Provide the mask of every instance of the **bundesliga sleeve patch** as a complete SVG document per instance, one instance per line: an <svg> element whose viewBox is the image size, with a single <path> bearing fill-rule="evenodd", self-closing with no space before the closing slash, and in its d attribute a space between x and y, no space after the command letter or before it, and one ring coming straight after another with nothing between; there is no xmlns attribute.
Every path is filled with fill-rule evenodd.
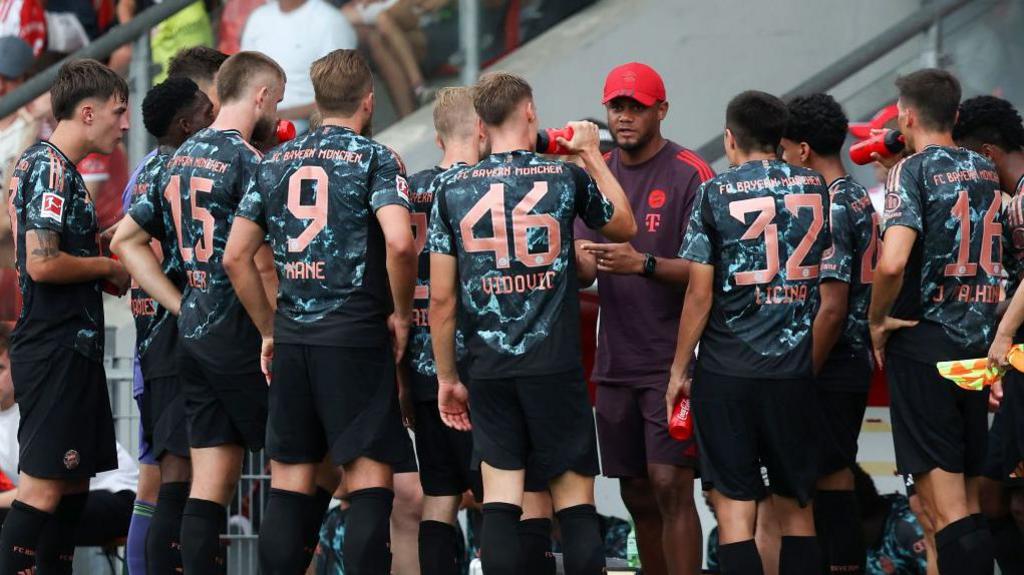
<svg viewBox="0 0 1024 575"><path fill-rule="evenodd" d="M396 189L398 195L406 202L410 202L409 187L407 180L403 176L399 175L396 179L397 180Z"/></svg>
<svg viewBox="0 0 1024 575"><path fill-rule="evenodd" d="M57 222L62 222L63 211L65 199L57 194L49 192L45 192L42 197L41 216L47 218L51 219Z"/></svg>

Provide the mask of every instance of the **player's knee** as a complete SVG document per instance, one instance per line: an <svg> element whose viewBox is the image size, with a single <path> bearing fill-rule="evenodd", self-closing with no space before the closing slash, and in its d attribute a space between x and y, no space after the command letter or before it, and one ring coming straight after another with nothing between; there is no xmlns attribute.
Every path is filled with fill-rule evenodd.
<svg viewBox="0 0 1024 575"><path fill-rule="evenodd" d="M189 459L173 455L167 454L162 457L160 461L160 480L164 483L188 482L191 478L191 463Z"/></svg>
<svg viewBox="0 0 1024 575"><path fill-rule="evenodd" d="M624 503L633 516L646 515L657 512L657 504L654 498L650 483L645 479L620 479L620 494Z"/></svg>
<svg viewBox="0 0 1024 575"><path fill-rule="evenodd" d="M1024 491L1015 488L1010 495L1009 510L1016 523L1020 525L1024 524Z"/></svg>
<svg viewBox="0 0 1024 575"><path fill-rule="evenodd" d="M650 484L653 495L659 509L664 512L669 511L675 513L686 512L695 507L693 495L693 482L692 473L678 467L670 471L662 470L656 471L652 470L650 474Z"/></svg>

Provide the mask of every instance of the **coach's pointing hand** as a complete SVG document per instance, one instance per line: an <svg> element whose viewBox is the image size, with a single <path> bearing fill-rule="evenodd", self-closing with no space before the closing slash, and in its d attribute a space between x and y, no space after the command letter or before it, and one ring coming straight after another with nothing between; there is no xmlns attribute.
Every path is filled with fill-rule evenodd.
<svg viewBox="0 0 1024 575"><path fill-rule="evenodd" d="M641 274L643 270L645 257L641 254L628 242L622 243L612 243L602 244L592 243L581 246L586 251L595 255L598 271L623 275L632 275Z"/></svg>
<svg viewBox="0 0 1024 575"><path fill-rule="evenodd" d="M472 427L469 419L468 396L468 389L457 379L450 381L439 380L438 393L438 406L442 421L448 426L459 431L470 431Z"/></svg>

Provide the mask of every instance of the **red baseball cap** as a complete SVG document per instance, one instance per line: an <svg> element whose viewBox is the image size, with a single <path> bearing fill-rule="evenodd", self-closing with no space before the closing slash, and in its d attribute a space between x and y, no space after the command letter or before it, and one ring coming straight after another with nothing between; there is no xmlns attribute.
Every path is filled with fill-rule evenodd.
<svg viewBox="0 0 1024 575"><path fill-rule="evenodd" d="M602 103L606 104L611 100L618 97L630 97L645 106L650 106L659 101L664 101L666 97L666 90L661 76L652 68L644 64L636 62L632 62L614 68L607 76L605 82Z"/></svg>

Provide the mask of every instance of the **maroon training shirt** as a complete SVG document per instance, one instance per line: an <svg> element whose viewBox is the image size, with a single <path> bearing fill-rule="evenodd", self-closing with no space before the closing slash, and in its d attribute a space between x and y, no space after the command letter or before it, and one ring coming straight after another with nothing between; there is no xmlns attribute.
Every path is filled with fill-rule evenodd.
<svg viewBox="0 0 1024 575"><path fill-rule="evenodd" d="M597 355L592 379L601 384L634 386L665 385L674 355L685 286L673 286L637 275L620 275L598 272L600 319ZM652 254L660 258L677 258L698 186L715 175L712 169L692 151L669 141L654 157L640 165L628 166L622 164L618 148L605 155L605 159L626 193L636 218L638 231L631 243L638 252ZM605 243L604 237L576 222L576 238Z"/></svg>

